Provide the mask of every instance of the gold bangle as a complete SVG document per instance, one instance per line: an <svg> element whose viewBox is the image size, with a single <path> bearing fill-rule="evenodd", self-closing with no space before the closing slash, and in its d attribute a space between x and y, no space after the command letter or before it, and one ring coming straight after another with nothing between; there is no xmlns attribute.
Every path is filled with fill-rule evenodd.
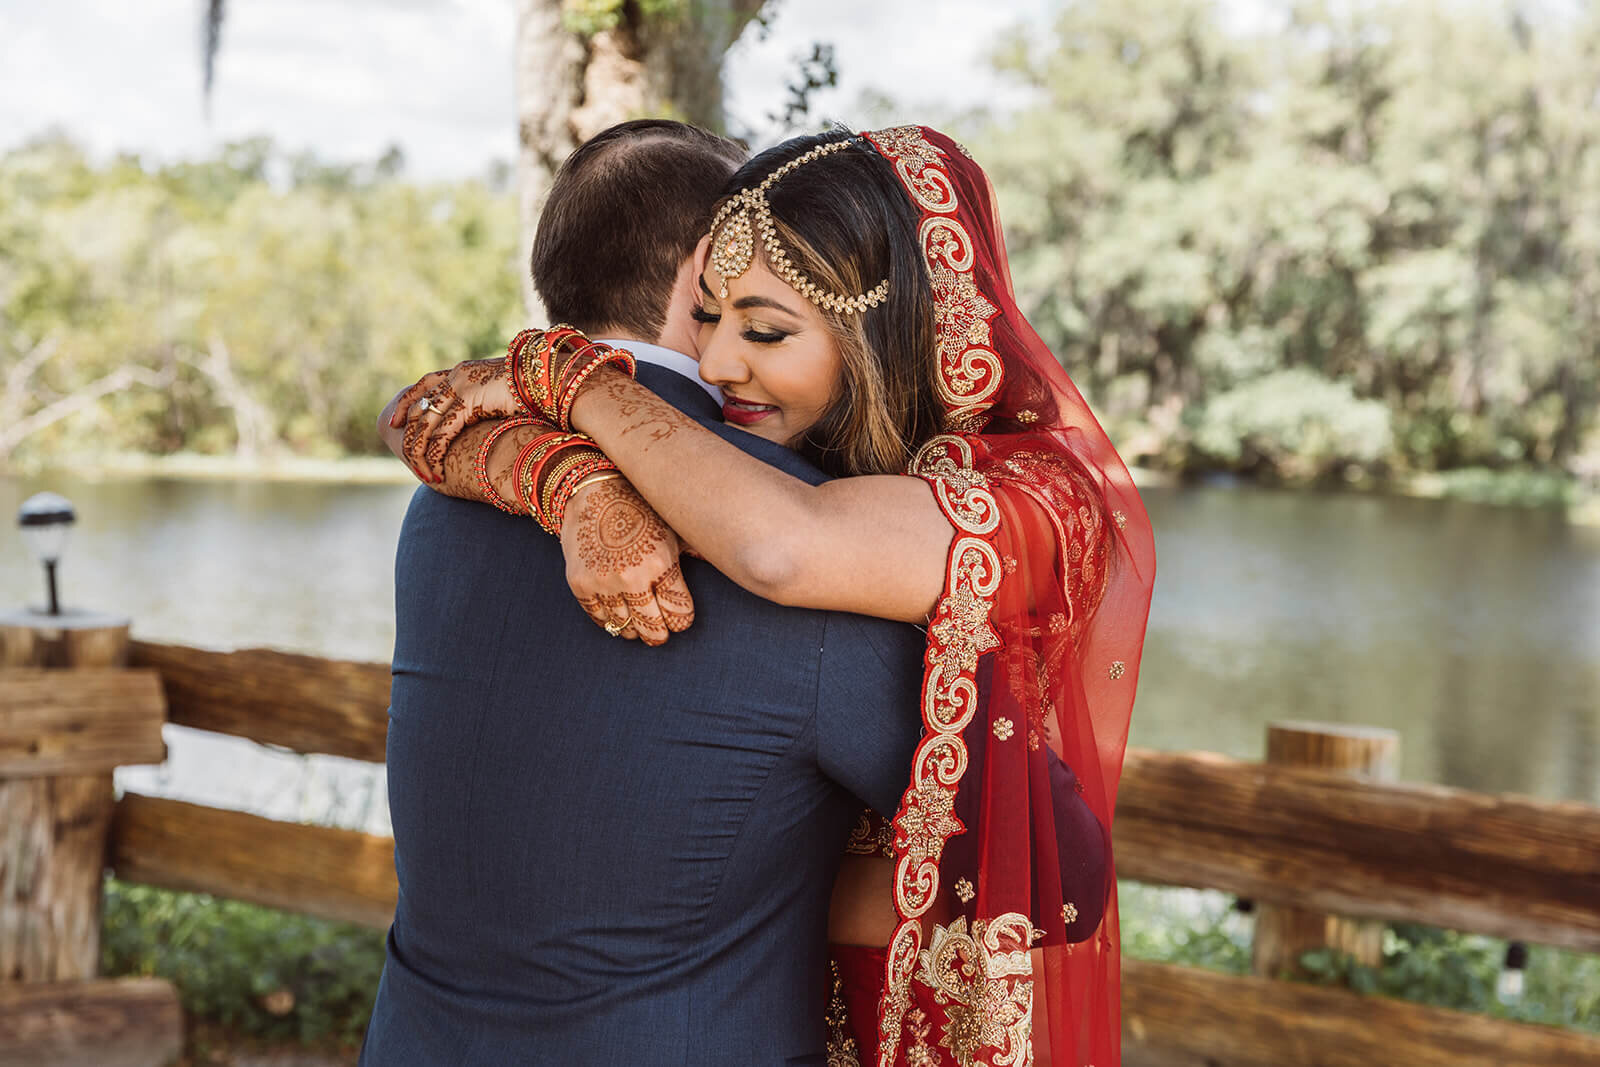
<svg viewBox="0 0 1600 1067"><path fill-rule="evenodd" d="M538 490L540 511L536 517L545 528L553 533L558 533L560 529L553 524L553 513L555 491L564 475L577 465L586 461L589 457L580 450L579 454L554 460L549 470L541 473L543 483Z"/></svg>
<svg viewBox="0 0 1600 1067"><path fill-rule="evenodd" d="M593 473L582 479L573 489L573 495L585 488L606 481L625 478L619 470L607 470Z"/></svg>

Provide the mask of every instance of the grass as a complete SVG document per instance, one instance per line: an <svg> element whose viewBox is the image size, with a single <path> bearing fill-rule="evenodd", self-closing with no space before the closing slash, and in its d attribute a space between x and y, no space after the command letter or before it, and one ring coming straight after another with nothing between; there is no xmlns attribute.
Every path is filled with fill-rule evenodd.
<svg viewBox="0 0 1600 1067"><path fill-rule="evenodd" d="M109 880L104 894L103 974L159 976L175 983L191 1027L190 1055L199 1061L228 1062L207 1055L207 1046L241 1042L293 1043L338 1051L358 1047L368 1021L383 963L383 934L364 927L306 917L198 894L173 892ZM1530 945L1523 996L1508 1005L1496 998L1496 982L1507 945L1503 940L1397 923L1385 935L1383 964L1376 968L1362 967L1328 953L1309 953L1302 961L1322 983L1347 983L1363 992L1527 1022L1554 1024L1600 1034L1600 957ZM1121 888L1123 951L1131 957L1193 966L1234 974L1249 974L1253 919L1235 909L1233 898L1217 892L1167 889L1125 881Z"/></svg>
<svg viewBox="0 0 1600 1067"><path fill-rule="evenodd" d="M1508 944L1504 940L1407 923L1389 925L1384 937L1383 960L1378 967L1365 967L1330 951L1303 955L1302 964L1323 984L1346 984L1361 992L1524 1022L1560 1025L1600 1035L1600 956L1529 945L1522 995L1503 1004L1495 991ZM1194 966L1234 974L1250 974L1253 919L1235 909L1233 897L1218 892L1165 888L1126 882L1119 886L1123 953L1135 958Z"/></svg>

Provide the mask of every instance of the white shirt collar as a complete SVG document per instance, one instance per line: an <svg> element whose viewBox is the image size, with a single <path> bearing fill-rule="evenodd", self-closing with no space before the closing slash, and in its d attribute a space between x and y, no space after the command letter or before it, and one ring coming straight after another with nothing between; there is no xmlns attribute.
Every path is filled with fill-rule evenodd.
<svg viewBox="0 0 1600 1067"><path fill-rule="evenodd" d="M687 354L656 344L630 340L596 338L595 340L620 348L625 348L633 353L637 361L653 364L675 372L691 380L709 394L720 409L723 404L723 396L717 387L706 382L699 376L697 360Z"/></svg>

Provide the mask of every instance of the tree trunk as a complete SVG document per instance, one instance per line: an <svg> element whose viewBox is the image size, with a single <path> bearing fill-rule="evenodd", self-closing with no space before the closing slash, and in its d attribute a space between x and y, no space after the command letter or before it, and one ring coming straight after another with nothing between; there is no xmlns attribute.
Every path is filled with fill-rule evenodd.
<svg viewBox="0 0 1600 1067"><path fill-rule="evenodd" d="M515 79L519 135L518 181L522 255L519 264L526 309L532 321L542 321L545 313L532 289L527 266L538 217L556 169L577 145L612 124L637 117L670 116L718 130L723 121L721 67L723 55L762 6L764 0L688 0L681 15L645 18L633 3L625 5L619 26L588 37L569 31L562 22L562 0L517 0Z"/></svg>

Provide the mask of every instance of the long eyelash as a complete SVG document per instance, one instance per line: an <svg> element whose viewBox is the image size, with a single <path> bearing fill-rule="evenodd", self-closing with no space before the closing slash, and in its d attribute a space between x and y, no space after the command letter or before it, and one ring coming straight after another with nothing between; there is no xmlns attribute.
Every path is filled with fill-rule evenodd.
<svg viewBox="0 0 1600 1067"><path fill-rule="evenodd" d="M721 316L706 311L702 305L696 304L691 311L691 316L695 321L706 324L714 324L720 322Z"/></svg>
<svg viewBox="0 0 1600 1067"><path fill-rule="evenodd" d="M741 335L744 340L754 343L767 344L774 344L785 339L790 335L780 332L763 333L752 329L745 329Z"/></svg>

